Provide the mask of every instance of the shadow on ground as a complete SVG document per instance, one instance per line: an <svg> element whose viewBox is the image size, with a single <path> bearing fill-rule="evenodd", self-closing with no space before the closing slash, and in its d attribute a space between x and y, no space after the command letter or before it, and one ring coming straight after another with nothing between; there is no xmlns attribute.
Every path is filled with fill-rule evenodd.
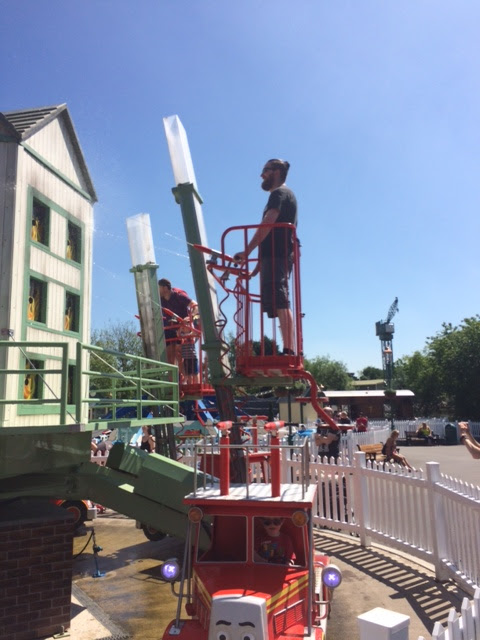
<svg viewBox="0 0 480 640"><path fill-rule="evenodd" d="M435 580L433 571L410 558L391 554L382 547L362 548L355 538L322 531L315 533L315 546L331 556L343 571L343 581L334 597L331 618L329 622L329 640L343 637L358 638L358 628L353 629L350 624L359 615L378 606L411 616L410 635L412 640L425 633L431 634L435 622L446 623L450 608L460 609L463 598L469 596L452 582L440 583ZM346 623L344 612L348 611L349 624Z"/></svg>

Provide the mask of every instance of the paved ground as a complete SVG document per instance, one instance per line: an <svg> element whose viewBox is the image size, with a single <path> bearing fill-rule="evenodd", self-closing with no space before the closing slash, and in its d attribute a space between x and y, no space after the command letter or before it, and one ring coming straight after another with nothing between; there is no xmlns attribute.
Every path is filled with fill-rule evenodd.
<svg viewBox="0 0 480 640"><path fill-rule="evenodd" d="M175 615L177 602L172 594L169 586L159 580L159 567L165 559L182 556L183 544L169 539L154 543L147 541L142 532L136 529L133 521L121 515L108 511L94 522L96 543L103 548L96 561L92 551L91 524L75 539L74 552L78 555L88 541L87 548L74 562L74 598L72 602L72 626L69 637L73 640L118 640L130 638L137 640L159 640L166 625ZM388 549L376 546L370 549L363 549L355 538L322 530L315 534L316 546L332 556L343 572L343 582L335 596L328 632L328 640L358 640L357 616L378 606L411 616L410 639L415 640L421 635L428 636L437 620L445 624L450 607L458 609L465 594L451 583L436 584L431 567L405 555L392 554ZM427 461L438 461L444 474L463 478L467 482L480 484L480 461L472 460L463 446L444 447L400 447L414 466L424 468ZM99 571L106 574L102 577L91 577Z"/></svg>
<svg viewBox="0 0 480 640"><path fill-rule="evenodd" d="M438 462L440 465L440 470L442 474L463 480L468 483L480 486L480 460L474 460L468 452L465 446L460 445L440 446L400 446L400 453L406 456L411 465L416 468L425 469L426 463L430 461Z"/></svg>

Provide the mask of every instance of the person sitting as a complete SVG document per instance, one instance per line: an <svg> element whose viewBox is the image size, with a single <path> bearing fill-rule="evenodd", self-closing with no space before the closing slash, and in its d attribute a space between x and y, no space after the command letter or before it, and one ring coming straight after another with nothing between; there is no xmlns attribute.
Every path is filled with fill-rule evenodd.
<svg viewBox="0 0 480 640"><path fill-rule="evenodd" d="M405 456L401 455L397 449L396 444L397 439L399 435L399 430L393 430L388 438L385 443L382 449L382 453L386 456L385 460L386 462L393 461L398 464L407 468L411 471L415 470L408 462Z"/></svg>
<svg viewBox="0 0 480 640"><path fill-rule="evenodd" d="M142 433L140 445L140 448L148 453L155 452L155 440L151 432L151 427L146 425L142 425Z"/></svg>
<svg viewBox="0 0 480 640"><path fill-rule="evenodd" d="M422 422L420 426L416 432L416 436L420 438L424 438L427 442L427 444L431 445L435 444L435 437L430 427L426 422Z"/></svg>
<svg viewBox="0 0 480 640"><path fill-rule="evenodd" d="M289 536L281 531L283 522L283 518L279 517L270 517L266 516L261 518L262 526L262 531L255 537L254 554L254 560L257 562L288 565L292 562L294 554L293 545Z"/></svg>

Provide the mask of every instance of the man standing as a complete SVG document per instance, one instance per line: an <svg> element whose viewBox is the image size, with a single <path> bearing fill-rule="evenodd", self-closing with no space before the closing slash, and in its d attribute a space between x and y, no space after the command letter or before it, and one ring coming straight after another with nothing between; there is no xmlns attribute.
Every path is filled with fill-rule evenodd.
<svg viewBox="0 0 480 640"><path fill-rule="evenodd" d="M178 289L172 288L171 283L168 279L162 278L158 282L162 308L173 312L177 317L164 314L164 331L167 347L167 359L170 364L175 364L179 367L179 371L183 374L181 351L181 340L177 334L178 326L172 329L167 328L169 324L178 325L182 319L192 316L193 321L198 313L198 306L196 302L189 298L185 292Z"/></svg>
<svg viewBox="0 0 480 640"><path fill-rule="evenodd" d="M361 411L360 413L356 420L356 431L359 432L366 432L368 428L368 419Z"/></svg>
<svg viewBox="0 0 480 640"><path fill-rule="evenodd" d="M297 204L295 196L285 183L290 165L286 160L272 159L265 164L261 174L263 190L271 193L264 211L261 224L248 244L246 251L237 253L234 259L242 263L254 249L259 247L260 292L262 309L271 318L278 317L283 341L283 354L294 355L293 317L289 301L288 280L292 268L294 248L292 231L287 228L272 228L272 224L287 223L297 226Z"/></svg>

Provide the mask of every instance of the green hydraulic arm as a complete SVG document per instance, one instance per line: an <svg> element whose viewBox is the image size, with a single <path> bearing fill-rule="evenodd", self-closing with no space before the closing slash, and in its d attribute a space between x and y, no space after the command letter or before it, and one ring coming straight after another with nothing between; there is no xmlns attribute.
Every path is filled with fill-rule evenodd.
<svg viewBox="0 0 480 640"><path fill-rule="evenodd" d="M185 130L177 116L163 118L173 170L177 186L172 189L176 202L180 205L197 301L201 320L204 341L202 347L207 355L210 375L216 394L217 407L221 420L228 420L234 423L231 435L233 444L241 444L240 430L236 422L233 387L225 381L231 374L228 364L226 349L220 337L220 316L214 277L207 271L205 255L195 249L194 245L208 246L204 222L201 208L202 200L196 188L194 171ZM232 460L232 469L235 481L245 482L246 474L242 451L238 449L235 454L236 459Z"/></svg>
<svg viewBox="0 0 480 640"><path fill-rule="evenodd" d="M144 523L166 534L183 539L186 529L186 507L182 504L183 497L194 490L194 469L155 453L149 454L120 442L113 444L105 467L90 462L90 445L91 433L78 424L67 428L57 427L54 431L43 428L12 428L0 430L0 501L24 498L62 498L68 500L90 499ZM204 482L203 474L198 471L197 481ZM204 547L209 545L204 531ZM25 473L19 474L19 468L23 468Z"/></svg>

